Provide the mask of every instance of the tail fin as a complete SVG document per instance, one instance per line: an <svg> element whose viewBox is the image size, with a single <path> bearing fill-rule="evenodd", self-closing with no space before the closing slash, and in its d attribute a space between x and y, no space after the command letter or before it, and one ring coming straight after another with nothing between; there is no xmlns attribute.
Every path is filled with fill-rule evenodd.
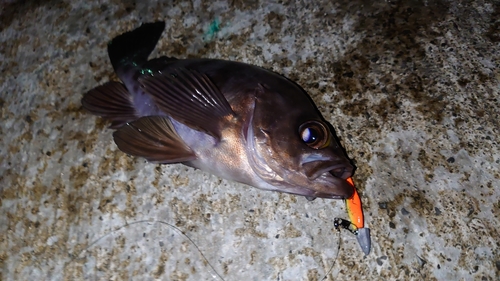
<svg viewBox="0 0 500 281"><path fill-rule="evenodd" d="M117 74L127 86L118 82L109 82L93 89L86 93L82 99L82 103L83 107L95 115L101 116L112 121L111 128L118 128L139 118L139 114L134 106L134 92L130 92L136 82L132 77L139 67L146 62L148 57L155 47L165 27L165 22L156 22L154 23L147 23L132 31L120 35L114 38L108 45L108 54L114 69Z"/></svg>
<svg viewBox="0 0 500 281"><path fill-rule="evenodd" d="M134 30L122 34L114 38L108 45L108 54L115 71L125 84L135 82L131 78L141 65L145 63L148 59L149 54L153 51L165 27L165 22L156 22L152 23L146 23ZM91 90L83 96L82 101L83 107L95 115L101 116L112 121L111 128L119 128L124 124L135 120L140 117L134 107L134 93L129 92L123 83L116 82L109 82ZM129 87L130 90L135 87Z"/></svg>
<svg viewBox="0 0 500 281"><path fill-rule="evenodd" d="M124 68L132 67L143 64L154 49L165 27L165 22L155 22L153 23L147 23L143 24L138 28L132 31L127 32L116 37L108 44L108 54L114 69L117 73Z"/></svg>

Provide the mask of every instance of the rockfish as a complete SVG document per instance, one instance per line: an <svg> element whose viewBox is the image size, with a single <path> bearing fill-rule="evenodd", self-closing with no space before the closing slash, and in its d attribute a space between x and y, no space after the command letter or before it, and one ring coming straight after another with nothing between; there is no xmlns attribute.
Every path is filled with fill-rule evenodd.
<svg viewBox="0 0 500 281"><path fill-rule="evenodd" d="M260 67L238 62L213 59L178 59L170 57L159 57L148 61L148 57L155 47L165 27L164 22L146 23L134 30L118 36L109 43L108 52L111 63L121 82L113 81L97 87L85 94L82 100L83 107L92 113L111 121L111 128L116 129L113 135L116 144L120 150L130 155L142 157L151 162L164 164L180 163L206 171L224 178L259 188L305 196L309 199L322 198L347 199L353 195L355 187L347 182L353 171L353 167L334 136L332 126L324 119L307 93L297 84L278 74Z"/></svg>

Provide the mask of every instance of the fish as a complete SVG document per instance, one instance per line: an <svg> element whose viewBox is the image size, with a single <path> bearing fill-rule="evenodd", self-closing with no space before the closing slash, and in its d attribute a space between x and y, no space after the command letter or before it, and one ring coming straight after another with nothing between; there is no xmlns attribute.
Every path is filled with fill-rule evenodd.
<svg viewBox="0 0 500 281"><path fill-rule="evenodd" d="M199 58L180 59L165 56L149 59L165 28L165 22L143 23L134 30L126 32L112 39L107 48L111 64L120 81L109 81L85 93L81 101L82 105L86 110L111 122L110 128L114 129L113 138L118 148L126 154L144 158L152 163L167 164L179 163L205 171L226 179L262 189L304 196L310 200L317 198L344 199L351 198L355 192L355 187L346 180L352 176L354 168L337 139L333 126L325 120L307 92L296 83L277 73L257 66L228 60Z"/></svg>

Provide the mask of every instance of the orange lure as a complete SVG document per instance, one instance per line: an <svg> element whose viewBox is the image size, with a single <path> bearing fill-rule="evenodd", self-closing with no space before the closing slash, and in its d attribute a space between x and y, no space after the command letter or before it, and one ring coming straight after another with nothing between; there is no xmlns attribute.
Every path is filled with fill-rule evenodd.
<svg viewBox="0 0 500 281"><path fill-rule="evenodd" d="M360 198L358 193L357 192L356 188L354 188L354 195L349 198L345 200L346 204L347 211L349 216L349 218L354 225L359 229L364 227L364 220L362 206ZM347 181L350 185L354 187L354 183L351 177L350 176L347 180Z"/></svg>
<svg viewBox="0 0 500 281"><path fill-rule="evenodd" d="M345 200L346 204L347 211L349 216L350 222L340 219L335 220L336 229L340 226L350 231L355 234L359 244L363 252L367 255L370 253L371 247L371 242L370 229L364 227L364 219L362 206L360 198L353 181L350 176L347 181L354 189L353 195L349 198Z"/></svg>

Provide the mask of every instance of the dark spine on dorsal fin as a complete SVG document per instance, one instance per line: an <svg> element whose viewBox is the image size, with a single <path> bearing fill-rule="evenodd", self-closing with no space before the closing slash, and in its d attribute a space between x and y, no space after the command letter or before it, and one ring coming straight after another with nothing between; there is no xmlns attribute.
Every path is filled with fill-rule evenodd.
<svg viewBox="0 0 500 281"><path fill-rule="evenodd" d="M155 22L153 23L147 23L143 24L138 28L132 31L120 35L114 38L108 45L108 55L115 71L118 72L121 67L132 67L143 64L154 49L165 27L165 22Z"/></svg>
<svg viewBox="0 0 500 281"><path fill-rule="evenodd" d="M138 117L136 111L133 106L130 93L127 90L124 85L118 82L108 82L103 85L96 87L85 94L81 101L84 108L93 114L107 119L112 121L110 128L120 128L124 123L135 121Z"/></svg>

